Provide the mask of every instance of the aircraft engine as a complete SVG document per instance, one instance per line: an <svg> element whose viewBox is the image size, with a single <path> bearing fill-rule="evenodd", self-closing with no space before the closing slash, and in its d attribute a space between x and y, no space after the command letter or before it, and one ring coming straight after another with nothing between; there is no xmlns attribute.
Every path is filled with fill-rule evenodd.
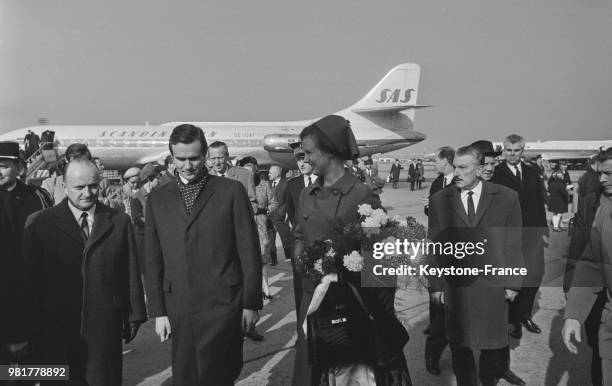
<svg viewBox="0 0 612 386"><path fill-rule="evenodd" d="M264 149L269 152L292 153L293 150L289 147L289 144L300 141L299 135L293 134L272 134L264 136Z"/></svg>

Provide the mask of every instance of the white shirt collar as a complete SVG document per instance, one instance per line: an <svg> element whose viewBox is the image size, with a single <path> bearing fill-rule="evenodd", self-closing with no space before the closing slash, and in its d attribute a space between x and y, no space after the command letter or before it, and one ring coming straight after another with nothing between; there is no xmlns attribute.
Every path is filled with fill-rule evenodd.
<svg viewBox="0 0 612 386"><path fill-rule="evenodd" d="M182 175L179 174L179 177L183 184L187 185L189 182L189 181L185 179Z"/></svg>
<svg viewBox="0 0 612 386"><path fill-rule="evenodd" d="M443 178L444 178L445 183L444 186L449 186L452 181L454 177L454 172L452 172L448 174L445 174Z"/></svg>
<svg viewBox="0 0 612 386"><path fill-rule="evenodd" d="M482 181L479 180L476 186L469 190L465 189L461 189L461 199L467 214L467 208L468 192L471 191L473 192L472 197L472 199L474 203L474 210L477 211L479 200L481 196L482 190L482 185L483 187Z"/></svg>
<svg viewBox="0 0 612 386"><path fill-rule="evenodd" d="M68 200L68 205L78 225L80 226L82 213L86 211L77 208ZM94 204L90 209L85 212L89 213L87 219L90 233L93 227L94 217L96 208L96 204Z"/></svg>
<svg viewBox="0 0 612 386"><path fill-rule="evenodd" d="M317 178L318 177L314 174L309 174L311 175L303 175L304 183L306 187L308 184L308 178L310 178L311 182L311 184L315 182Z"/></svg>

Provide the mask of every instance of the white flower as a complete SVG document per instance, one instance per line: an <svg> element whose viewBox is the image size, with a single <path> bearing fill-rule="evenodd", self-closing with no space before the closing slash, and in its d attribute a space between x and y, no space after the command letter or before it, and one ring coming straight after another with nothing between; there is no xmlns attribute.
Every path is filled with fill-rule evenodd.
<svg viewBox="0 0 612 386"><path fill-rule="evenodd" d="M406 227L407 227L407 219L399 215L395 215L392 219L393 222L401 226Z"/></svg>
<svg viewBox="0 0 612 386"><path fill-rule="evenodd" d="M328 257L335 257L336 253L336 251L332 248L330 248L328 252L325 255Z"/></svg>
<svg viewBox="0 0 612 386"><path fill-rule="evenodd" d="M389 216L381 209L377 209L372 212L370 216L376 220L380 226L388 225L387 224L389 220Z"/></svg>
<svg viewBox="0 0 612 386"><path fill-rule="evenodd" d="M322 259L319 259L315 261L313 268L321 273L323 273L322 264Z"/></svg>
<svg viewBox="0 0 612 386"><path fill-rule="evenodd" d="M363 228L379 228L380 226L380 222L376 219L372 217L366 217L363 222L361 222L362 229Z"/></svg>
<svg viewBox="0 0 612 386"><path fill-rule="evenodd" d="M373 209L370 204L360 204L358 208L358 213L363 216L368 216L372 213Z"/></svg>
<svg viewBox="0 0 612 386"><path fill-rule="evenodd" d="M354 272L360 272L364 265L364 258L356 251L352 251L350 255L345 255L343 258L343 264L349 271Z"/></svg>

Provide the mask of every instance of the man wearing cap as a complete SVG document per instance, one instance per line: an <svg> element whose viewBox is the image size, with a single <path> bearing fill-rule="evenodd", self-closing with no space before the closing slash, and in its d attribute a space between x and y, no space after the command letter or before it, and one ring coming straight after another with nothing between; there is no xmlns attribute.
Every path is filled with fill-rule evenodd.
<svg viewBox="0 0 612 386"><path fill-rule="evenodd" d="M228 146L224 142L216 141L211 143L208 150L208 158L212 163L211 174L222 177L229 178L240 182L246 190L253 212L256 213L258 206L253 175L247 170L241 167L234 166L230 166Z"/></svg>
<svg viewBox="0 0 612 386"><path fill-rule="evenodd" d="M122 188L122 193L123 201L127 215L132 216L131 201L139 189L140 179L139 174L140 176L141 169L137 167L131 167L124 173L123 178L125 182Z"/></svg>
<svg viewBox="0 0 612 386"><path fill-rule="evenodd" d="M295 215L299 202L300 195L303 189L311 186L317 179L317 175L313 174L312 164L304 162L305 153L301 142L295 142L289 145L292 149L297 163L298 168L302 175L292 178L287 181L287 187L285 191L285 198L287 214L294 230L296 225ZM295 259L290 254L293 272L293 281L296 310L298 310L301 303L302 291L302 287L301 282L302 278L295 268ZM303 331L298 325L298 333Z"/></svg>
<svg viewBox="0 0 612 386"><path fill-rule="evenodd" d="M17 295L24 292L23 281L23 259L21 241L27 217L33 213L53 205L46 191L31 185L27 185L17 179L21 169L21 165L19 157L19 143L8 142L0 142L0 215L2 243L2 251L0 259L0 304L2 308L2 317L0 317L0 364L7 364L22 357L29 338L24 327L24 303L19 301Z"/></svg>

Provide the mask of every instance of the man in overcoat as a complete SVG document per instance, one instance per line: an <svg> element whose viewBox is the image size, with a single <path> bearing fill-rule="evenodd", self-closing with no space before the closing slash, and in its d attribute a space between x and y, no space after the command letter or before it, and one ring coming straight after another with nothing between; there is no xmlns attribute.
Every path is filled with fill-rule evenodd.
<svg viewBox="0 0 612 386"><path fill-rule="evenodd" d="M478 170L482 162L482 154L474 147L465 147L457 150L454 162L455 168L456 186L440 191L430 198L429 219L429 238L435 242L452 243L457 246L464 242L484 243L483 252L464 256L457 254L447 254L437 251L434 258L434 264L444 267L484 268L486 264L496 268L521 268L521 255L516 253L516 248L521 245L521 220L518 194L507 188L478 179ZM521 276L488 276L481 274L474 276L446 275L443 280L432 278L430 283L433 288L432 296L437 303L444 304L446 308L446 328L452 354L453 369L459 386L478 384L473 350L480 350L479 369L478 377L483 385L495 385L507 370L508 336L507 331L508 301L515 297L521 284Z"/></svg>
<svg viewBox="0 0 612 386"><path fill-rule="evenodd" d="M172 337L172 363L173 381L175 385L232 385L242 369L243 334L253 329L258 319L257 310L262 308L261 284L262 280L262 266L258 234L249 200L242 184L237 181L208 174L205 164L207 145L203 131L196 126L185 124L176 127L170 137L169 145L176 167L177 178L150 193L147 203L145 231L146 257L145 280L150 317L155 317L156 332L163 342Z"/></svg>
<svg viewBox="0 0 612 386"><path fill-rule="evenodd" d="M70 365L70 384L95 386L119 385L122 381L122 337L128 342L134 338L140 324L146 320L145 304L130 217L97 202L100 176L97 166L90 160L75 159L67 165L64 182L67 198L53 208L46 209L29 217L25 232L23 246L27 288L31 291L27 301L31 308L28 319L31 335L32 364Z"/></svg>
<svg viewBox="0 0 612 386"><path fill-rule="evenodd" d="M540 333L541 329L532 319L533 306L544 272L544 239L549 233L546 217L544 189L543 184L536 170L521 161L525 143L524 138L515 134L511 134L504 141L503 153L505 160L496 167L491 182L511 188L518 193L520 202L520 211L524 228L522 250L524 259L528 274L523 283L523 287L520 292L516 301L511 304L510 313L510 320L513 324L512 336L519 339L522 335L522 327L533 333Z"/></svg>
<svg viewBox="0 0 612 386"><path fill-rule="evenodd" d="M296 142L289 145L293 151L301 175L288 180L285 195L286 210L290 224L291 224L294 231L297 224L297 221L295 217L297 208L299 207L299 200L301 192L304 188L309 187L317 180L318 176L314 174L312 165L304 161L305 153L301 142ZM301 303L302 291L302 279L299 273L296 269L294 255L290 255L292 265L293 275L293 282L296 312L299 312L299 308ZM303 329L298 324L297 328L298 334L303 333Z"/></svg>

